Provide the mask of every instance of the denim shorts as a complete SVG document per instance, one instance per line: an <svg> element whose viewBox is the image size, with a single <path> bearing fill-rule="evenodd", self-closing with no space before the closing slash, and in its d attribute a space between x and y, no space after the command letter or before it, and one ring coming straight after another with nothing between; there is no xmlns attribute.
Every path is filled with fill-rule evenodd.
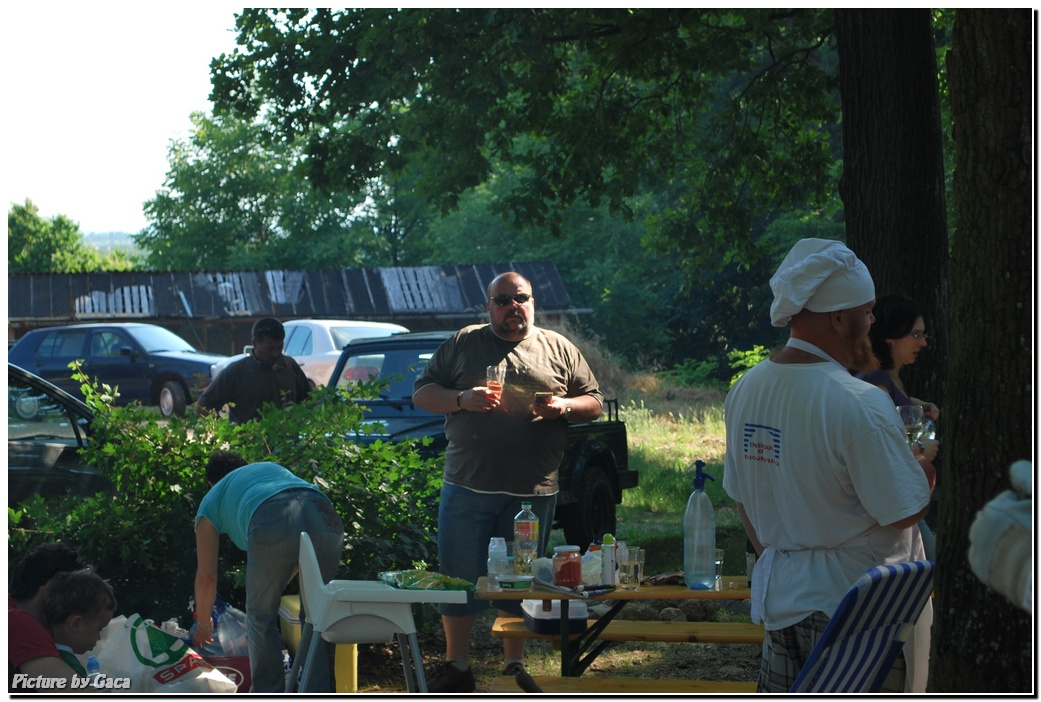
<svg viewBox="0 0 1041 702"><path fill-rule="evenodd" d="M546 555L557 496L520 496L497 493L481 493L445 483L441 490L438 520L438 553L441 573L476 583L479 577L487 574L487 558L489 541L494 536L504 537L508 543L513 540L513 519L521 509L521 501L531 501L533 510L540 520L539 555ZM474 599L473 594L469 592L466 604L439 604L438 609L441 614L451 616L464 616L482 611L491 605L488 601ZM519 616L521 611L519 601L496 603L496 607Z"/></svg>

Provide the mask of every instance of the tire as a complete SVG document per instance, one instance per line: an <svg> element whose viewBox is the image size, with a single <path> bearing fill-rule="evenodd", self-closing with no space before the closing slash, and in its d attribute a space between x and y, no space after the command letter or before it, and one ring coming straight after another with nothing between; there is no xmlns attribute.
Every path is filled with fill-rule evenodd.
<svg viewBox="0 0 1041 702"><path fill-rule="evenodd" d="M27 394L17 396L14 402L14 409L17 416L26 421L36 418L40 411L40 401L38 397Z"/></svg>
<svg viewBox="0 0 1041 702"><path fill-rule="evenodd" d="M160 413L163 417L178 416L183 416L187 407L186 393L183 386L177 381L173 380L164 382L159 391L158 398L158 404Z"/></svg>
<svg viewBox="0 0 1041 702"><path fill-rule="evenodd" d="M602 469L596 466L588 466L583 476L581 498L575 504L568 506L561 520L565 536L566 543L579 546L584 552L593 540L602 538L605 533L614 533L616 529L616 505L612 486Z"/></svg>

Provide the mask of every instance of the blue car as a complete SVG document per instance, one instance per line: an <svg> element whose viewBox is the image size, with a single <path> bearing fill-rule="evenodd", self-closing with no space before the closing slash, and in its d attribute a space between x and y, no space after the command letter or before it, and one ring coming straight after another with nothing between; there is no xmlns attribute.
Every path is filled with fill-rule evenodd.
<svg viewBox="0 0 1041 702"><path fill-rule="evenodd" d="M78 383L72 380L69 362L78 359L83 360L83 369L88 376L118 389L117 405L125 405L134 402L158 407L162 416L183 415L188 404L194 402L211 380L211 366L223 360L227 356L202 353L178 335L160 326L143 323L107 323L64 326L37 329L27 333L10 348L8 361L45 379L74 396L82 399Z"/></svg>

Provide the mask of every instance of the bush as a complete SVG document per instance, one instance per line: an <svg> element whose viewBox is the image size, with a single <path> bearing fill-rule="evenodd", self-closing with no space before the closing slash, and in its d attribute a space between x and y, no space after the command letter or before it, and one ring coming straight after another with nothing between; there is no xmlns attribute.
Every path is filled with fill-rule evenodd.
<svg viewBox="0 0 1041 702"><path fill-rule="evenodd" d="M318 388L303 402L282 410L267 405L258 420L237 426L218 416L199 417L192 413L161 421L152 409L112 406L112 388L94 386L78 373L88 404L95 412L91 445L85 452L85 461L100 468L116 484L116 496L70 497L45 503L38 496L9 513L9 567L40 542L62 540L77 549L113 585L122 614L138 613L158 621L174 617L190 623L186 602L193 592L196 566L194 520L198 505L207 489L203 470L211 452L218 448L235 451L251 462L271 460L316 483L332 501L345 525L345 546L337 578L371 579L381 570L425 567L436 569L437 502L442 481L439 461L422 458L413 442L366 444L349 439L364 434L363 412L346 389ZM245 554L222 536L218 591L225 600L243 608ZM371 395L374 384L356 390Z"/></svg>

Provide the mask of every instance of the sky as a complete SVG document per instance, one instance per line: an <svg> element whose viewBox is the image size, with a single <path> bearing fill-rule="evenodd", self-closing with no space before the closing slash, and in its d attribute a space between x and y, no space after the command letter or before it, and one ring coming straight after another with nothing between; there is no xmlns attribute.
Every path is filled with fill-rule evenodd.
<svg viewBox="0 0 1041 702"><path fill-rule="evenodd" d="M243 7L216 0L206 3L15 3L5 7L1 38L4 107L0 116L2 128L2 194L7 208L31 200L45 219L61 214L78 223L83 234L110 232L136 233L147 225L141 206L161 188L168 168L167 156L170 140L188 136L192 111L211 112L209 66L212 58L235 48L234 13Z"/></svg>

